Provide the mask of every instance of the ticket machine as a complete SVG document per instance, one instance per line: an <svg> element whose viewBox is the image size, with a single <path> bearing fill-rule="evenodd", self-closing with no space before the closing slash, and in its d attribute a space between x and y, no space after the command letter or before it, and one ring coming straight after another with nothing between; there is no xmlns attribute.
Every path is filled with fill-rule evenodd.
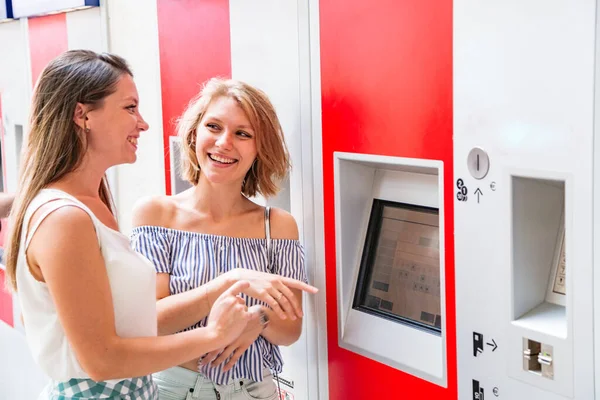
<svg viewBox="0 0 600 400"><path fill-rule="evenodd" d="M484 1L454 0L454 161L457 341L458 399L598 399L597 370L598 351L594 344L598 300L594 297L596 260L596 190L598 181L597 104L598 41L597 4L593 1L566 4L560 1Z"/></svg>
<svg viewBox="0 0 600 400"><path fill-rule="evenodd" d="M599 327L600 289L595 252L600 248L598 202L600 178L598 128L598 2L455 0L446 11L426 4L421 15L415 3L380 4L367 15L358 13L351 5L321 5L321 48L325 222L329 335L328 341L330 398L415 398L587 400L600 397L600 350L594 345ZM437 96L444 92L441 76L452 86L452 101L441 105ZM449 113L453 127L448 131L434 122L444 109ZM446 36L438 36L446 15L451 17L451 28ZM446 60L444 38L452 38L452 56ZM451 76L443 75L445 60L451 65ZM435 47L437 57L426 52Z"/></svg>

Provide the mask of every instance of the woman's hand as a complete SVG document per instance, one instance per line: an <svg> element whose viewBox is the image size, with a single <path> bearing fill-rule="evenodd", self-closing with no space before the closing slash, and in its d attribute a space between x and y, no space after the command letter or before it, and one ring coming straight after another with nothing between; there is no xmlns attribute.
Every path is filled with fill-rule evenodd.
<svg viewBox="0 0 600 400"><path fill-rule="evenodd" d="M290 288L297 289L313 294L317 293L318 289L303 282L293 279L274 274L245 269L241 268L237 268L227 273L232 274L236 281L245 280L251 285L242 292L252 297L265 302L281 319L287 319L288 317L293 320L303 317L302 308L300 302L301 298L296 298Z"/></svg>
<svg viewBox="0 0 600 400"><path fill-rule="evenodd" d="M222 371L225 372L231 369L243 354L260 335L264 328L260 321L260 311L262 306L256 305L249 308L248 311L252 316L245 329L240 336L229 345L223 349L219 349L209 353L200 359L198 365L201 366L211 363L213 367L221 364L225 361L228 360Z"/></svg>
<svg viewBox="0 0 600 400"><path fill-rule="evenodd" d="M213 330L215 336L224 347L240 336L252 316L249 312L244 300L238 296L241 292L248 290L250 283L243 281L239 281L233 285L217 298L211 309L206 325L207 328Z"/></svg>

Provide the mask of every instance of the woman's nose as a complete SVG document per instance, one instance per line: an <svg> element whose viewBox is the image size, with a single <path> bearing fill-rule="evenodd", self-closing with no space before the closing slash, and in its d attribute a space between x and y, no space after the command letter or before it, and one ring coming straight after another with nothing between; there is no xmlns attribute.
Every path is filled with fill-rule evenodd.
<svg viewBox="0 0 600 400"><path fill-rule="evenodd" d="M147 131L149 128L149 124L145 121L141 115L140 114L138 124L140 128L141 131Z"/></svg>
<svg viewBox="0 0 600 400"><path fill-rule="evenodd" d="M233 135L228 131L224 131L218 138L216 142L217 146L221 147L222 148L230 148L232 145Z"/></svg>

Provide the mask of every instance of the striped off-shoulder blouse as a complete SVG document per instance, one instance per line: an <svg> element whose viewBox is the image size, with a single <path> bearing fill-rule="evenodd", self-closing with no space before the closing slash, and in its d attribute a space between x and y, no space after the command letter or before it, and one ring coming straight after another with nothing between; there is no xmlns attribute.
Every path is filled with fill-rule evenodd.
<svg viewBox="0 0 600 400"><path fill-rule="evenodd" d="M134 229L131 235L131 244L134 249L149 259L155 266L157 273L170 273L170 291L172 295L184 292L202 285L230 270L237 268L244 268L273 273L283 276L307 282L304 261L304 249L298 240L273 239L271 243L271 260L267 263L267 239L251 238L237 238L185 231L155 226L141 226ZM205 365L198 371L217 384L226 384L241 378L262 381L262 370L266 367L278 373L282 370L283 361L278 348L260 336L242 355L233 368L226 372L221 371L225 363L218 366ZM189 330L204 326L206 322L206 318L185 329ZM246 298L247 305L266 304L252 298Z"/></svg>

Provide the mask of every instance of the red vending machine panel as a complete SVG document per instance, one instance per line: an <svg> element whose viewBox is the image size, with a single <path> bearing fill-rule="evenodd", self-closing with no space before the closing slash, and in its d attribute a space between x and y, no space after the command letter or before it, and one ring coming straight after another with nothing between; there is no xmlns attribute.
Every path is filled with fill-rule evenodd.
<svg viewBox="0 0 600 400"><path fill-rule="evenodd" d="M354 0L320 1L320 27L323 164L328 335L329 389L330 399L419 398L456 399L456 361L453 218L452 63L452 1L389 0L371 3ZM438 385L341 347L339 342L338 321L339 315L336 258L336 222L334 156L336 152L353 153L439 161L443 166L441 179L444 232L445 312L447 385ZM390 346L411 346L411 343L391 343Z"/></svg>

